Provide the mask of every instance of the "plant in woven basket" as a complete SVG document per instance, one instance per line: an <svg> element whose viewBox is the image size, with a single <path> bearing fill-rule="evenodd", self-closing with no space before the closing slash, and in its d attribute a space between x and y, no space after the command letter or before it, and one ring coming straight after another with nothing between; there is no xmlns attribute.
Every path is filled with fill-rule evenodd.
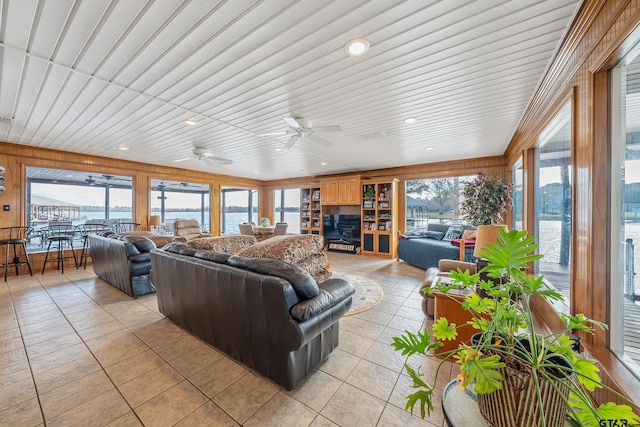
<svg viewBox="0 0 640 427"><path fill-rule="evenodd" d="M534 253L537 246L525 231L513 230L509 232L501 230L499 239L484 249L481 256L490 262L480 271L488 276L489 280L481 280L479 275L459 270L450 274L454 282L450 284L440 283L425 291L431 292L435 289L445 294L455 288L460 289L467 295L461 303L463 309L472 314L470 324L479 331L470 342L461 344L455 349L434 354L433 350L443 346L443 341L455 339L458 326L443 317L435 320L431 328L415 334L407 331L399 337L394 337L392 346L404 355L421 354L442 359L436 370L433 384L427 383L419 370L404 364L416 391L407 396L406 409L413 411L418 404L423 418L432 411L435 385L441 367L449 361L459 364L459 387L475 386L481 413L494 426L540 426L563 425L566 419L571 425L599 426L602 420L627 420L628 424L640 422L640 418L633 411L640 411L640 407L601 382L595 362L574 351L576 344L569 336L576 330L592 333L594 327L607 327L582 315L562 315L566 329L546 335L536 333L531 307L531 298L538 297L550 301L563 299L559 293L545 286L542 278L526 273L527 264L543 257ZM596 388L605 388L628 404L607 403L597 406L588 394ZM487 297L482 298L475 292L477 286L486 292ZM519 389L514 391L512 384L517 382Z"/></svg>

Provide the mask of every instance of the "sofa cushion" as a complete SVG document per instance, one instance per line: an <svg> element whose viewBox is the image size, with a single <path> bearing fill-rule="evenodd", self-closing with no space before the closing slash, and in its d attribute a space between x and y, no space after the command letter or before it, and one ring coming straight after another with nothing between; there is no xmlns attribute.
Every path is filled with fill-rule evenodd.
<svg viewBox="0 0 640 427"><path fill-rule="evenodd" d="M235 255L231 255L226 264L236 267L263 274L279 277L288 281L292 286L299 298L304 299L313 298L318 294L319 290L318 286L311 276L304 269L284 261L270 258L252 258Z"/></svg>
<svg viewBox="0 0 640 427"><path fill-rule="evenodd" d="M253 236L245 235L231 235L229 236L223 236L198 238L188 241L188 245L196 249L209 250L221 253L233 254L237 254L252 245L256 243L257 239Z"/></svg>
<svg viewBox="0 0 640 427"><path fill-rule="evenodd" d="M197 258L222 264L226 264L228 259L231 255L231 254L212 251L210 250L197 250L194 255L195 258Z"/></svg>
<svg viewBox="0 0 640 427"><path fill-rule="evenodd" d="M442 240L445 234L441 232L435 231L426 231L424 235L424 237L431 238L439 240Z"/></svg>
<svg viewBox="0 0 640 427"><path fill-rule="evenodd" d="M300 321L305 321L329 309L349 296L353 294L355 290L351 284L342 279L332 279L326 281L320 285L318 295L313 298L303 301L295 305L291 310L291 315L296 319Z"/></svg>
<svg viewBox="0 0 640 427"><path fill-rule="evenodd" d="M168 252L184 255L190 256L194 256L197 250L183 242L173 242L165 245L162 249Z"/></svg>
<svg viewBox="0 0 640 427"><path fill-rule="evenodd" d="M155 243L151 240L145 237L141 236L126 236L122 238L123 241L131 243L141 252L149 252L154 249L156 249Z"/></svg>
<svg viewBox="0 0 640 427"><path fill-rule="evenodd" d="M309 234L307 235L292 235L276 236L253 245L237 254L241 256L259 258L269 258L281 260L299 266L306 269L311 276L323 279L328 278L331 274L326 267L326 255L323 250L324 240L322 236L318 235Z"/></svg>

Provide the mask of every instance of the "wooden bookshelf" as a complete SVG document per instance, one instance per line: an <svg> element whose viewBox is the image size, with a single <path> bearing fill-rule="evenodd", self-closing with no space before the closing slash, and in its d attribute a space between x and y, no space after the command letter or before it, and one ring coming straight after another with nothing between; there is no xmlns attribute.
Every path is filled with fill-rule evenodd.
<svg viewBox="0 0 640 427"><path fill-rule="evenodd" d="M320 187L313 187L311 188L302 188L300 194L301 194L300 211L300 234L322 234L323 222L320 199L321 195L320 191Z"/></svg>
<svg viewBox="0 0 640 427"><path fill-rule="evenodd" d="M397 191L398 179L394 179L386 181L367 182L362 184L362 203L361 254L392 258L396 257L397 244L398 220L398 200Z"/></svg>

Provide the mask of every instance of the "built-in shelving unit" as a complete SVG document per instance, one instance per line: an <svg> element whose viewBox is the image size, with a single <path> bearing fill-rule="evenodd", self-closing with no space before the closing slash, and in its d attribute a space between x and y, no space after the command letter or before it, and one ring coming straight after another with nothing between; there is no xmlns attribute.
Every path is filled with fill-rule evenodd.
<svg viewBox="0 0 640 427"><path fill-rule="evenodd" d="M362 216L361 239L361 254L395 258L397 245L397 218L398 214L397 179L362 183Z"/></svg>
<svg viewBox="0 0 640 427"><path fill-rule="evenodd" d="M302 188L300 194L301 194L300 213L300 234L322 234L323 220L320 199L320 187L313 187L311 188Z"/></svg>

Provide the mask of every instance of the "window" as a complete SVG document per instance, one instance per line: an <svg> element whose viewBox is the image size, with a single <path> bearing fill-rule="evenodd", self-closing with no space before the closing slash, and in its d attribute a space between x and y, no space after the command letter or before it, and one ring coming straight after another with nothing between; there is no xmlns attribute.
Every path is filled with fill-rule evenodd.
<svg viewBox="0 0 640 427"><path fill-rule="evenodd" d="M210 208L209 204L210 196L210 186L205 184L169 181L153 179L151 181L151 192L150 197L151 215L160 215L162 225L159 230L161 233L173 231L173 221L180 219L193 219L198 220L204 233L208 233L210 229L209 219L210 217Z"/></svg>
<svg viewBox="0 0 640 427"><path fill-rule="evenodd" d="M238 224L247 222L259 223L258 212L258 194L257 190L232 188L222 188L221 193L221 234L239 234L239 229Z"/></svg>
<svg viewBox="0 0 640 427"><path fill-rule="evenodd" d="M622 63L611 71L611 151L612 155L611 200L611 244L612 250L611 275L610 345L612 351L640 378L640 336L636 323L640 313L640 280L638 276L640 265L640 247L636 247L640 241L640 55L640 49L636 48Z"/></svg>
<svg viewBox="0 0 640 427"><path fill-rule="evenodd" d="M535 217L536 221L535 236L539 246L538 251L545 256L536 264L536 272L544 276L565 298L566 305L570 305L570 267L572 219L572 210L571 103L568 103L542 133L538 140L538 145L535 152L536 169L535 174L537 192L536 196Z"/></svg>
<svg viewBox="0 0 640 427"><path fill-rule="evenodd" d="M46 249L42 240L43 233L50 221L71 221L73 225L84 224L87 220L108 219L116 219L126 222L132 222L133 215L132 208L133 202L132 177L32 167L27 167L27 224L33 228L27 247L28 252L42 251Z"/></svg>
<svg viewBox="0 0 640 427"><path fill-rule="evenodd" d="M513 167L512 174L513 193L512 196L513 201L512 214L512 229L523 230L523 162L521 157Z"/></svg>
<svg viewBox="0 0 640 427"><path fill-rule="evenodd" d="M441 223L460 222L461 220L456 214L460 200L459 201L460 184L462 181L471 179L473 177L454 177L452 178L437 178L417 180L410 180L406 181L406 229L417 227L422 228L427 227L427 224L431 222Z"/></svg>
<svg viewBox="0 0 640 427"><path fill-rule="evenodd" d="M300 189L296 188L294 189L280 189L274 190L274 218L276 222L286 222L288 225L287 232L292 233L300 233Z"/></svg>

